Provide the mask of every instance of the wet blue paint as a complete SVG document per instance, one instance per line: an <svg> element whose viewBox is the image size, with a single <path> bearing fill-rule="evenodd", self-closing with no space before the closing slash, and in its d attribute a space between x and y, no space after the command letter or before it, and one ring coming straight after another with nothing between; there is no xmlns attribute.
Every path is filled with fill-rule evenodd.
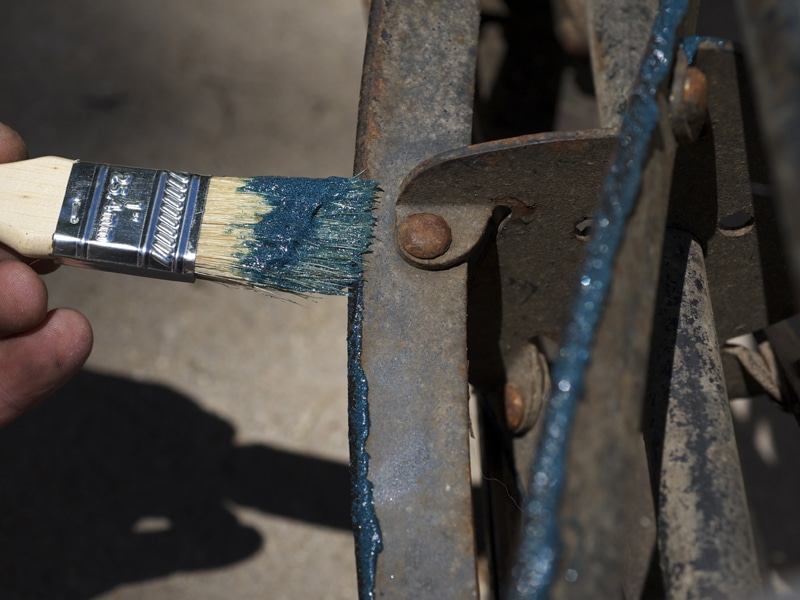
<svg viewBox="0 0 800 600"><path fill-rule="evenodd" d="M348 308L349 328L348 347L350 468L351 476L351 494L352 498L351 513L355 542L359 596L362 600L374 598L377 556L382 550L381 534L373 503L373 484L368 480L369 460L366 445L370 425L368 407L368 385L361 361L362 350L363 302L363 285L359 283L351 290Z"/></svg>
<svg viewBox="0 0 800 600"><path fill-rule="evenodd" d="M565 477L569 435L572 426L576 404L583 390L585 371L596 330L611 283L613 262L624 234L625 223L635 204L652 134L658 122L657 89L670 75L677 39L677 30L687 9L687 0L662 0L653 25L650 38L626 112L623 116L615 159L604 182L601 203L593 222L593 233L586 247L586 254L563 345L552 372L553 389L546 413L542 436L533 466L518 562L514 571L516 585L512 593L514 598L545 599L553 579L559 551L558 508Z"/></svg>
<svg viewBox="0 0 800 600"><path fill-rule="evenodd" d="M344 294L349 286L360 280L362 275L361 256L368 251L374 219L372 213L377 187L376 182L354 178L331 177L326 179L271 177L256 177L245 180L239 190L260 195L265 201L265 210L257 224L240 226L249 230L243 241L244 250L238 256L240 274L254 286L302 294Z"/></svg>

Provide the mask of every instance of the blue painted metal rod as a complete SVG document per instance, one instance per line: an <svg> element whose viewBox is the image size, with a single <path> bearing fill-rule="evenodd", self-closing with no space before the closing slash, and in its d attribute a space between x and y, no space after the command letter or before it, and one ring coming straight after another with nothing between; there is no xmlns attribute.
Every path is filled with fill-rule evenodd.
<svg viewBox="0 0 800 600"><path fill-rule="evenodd" d="M569 436L574 418L576 404L583 391L584 377L595 335L612 282L613 264L624 235L627 219L635 206L642 181L643 168L648 157L652 134L659 120L657 92L671 72L679 29L687 9L687 0L662 0L654 22L649 43L622 122L616 157L604 183L601 203L593 222L593 235L586 247L586 256L579 278L578 290L572 306L570 322L564 334L564 344L552 373L553 388L532 473L518 562L514 570L515 582L512 597L520 599L545 599L554 577L559 548L558 507L564 485Z"/></svg>

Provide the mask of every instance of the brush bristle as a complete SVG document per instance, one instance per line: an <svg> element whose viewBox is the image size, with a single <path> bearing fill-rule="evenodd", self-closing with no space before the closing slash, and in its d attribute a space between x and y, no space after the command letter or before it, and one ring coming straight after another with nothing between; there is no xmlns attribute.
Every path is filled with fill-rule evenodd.
<svg viewBox="0 0 800 600"><path fill-rule="evenodd" d="M280 291L303 295L312 294L340 295L362 277L362 255L368 251L374 219L372 211L377 191L377 182L352 178L336 178L318 179L277 177L223 178L214 177L210 181L198 244L195 272L198 277L231 285L248 287L268 292Z"/></svg>

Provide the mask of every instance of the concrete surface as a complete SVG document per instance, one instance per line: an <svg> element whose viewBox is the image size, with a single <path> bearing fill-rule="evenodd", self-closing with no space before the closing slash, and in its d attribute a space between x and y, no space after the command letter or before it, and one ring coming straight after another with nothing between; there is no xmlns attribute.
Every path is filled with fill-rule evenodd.
<svg viewBox="0 0 800 600"><path fill-rule="evenodd" d="M204 598L355 598L355 571L349 517L346 422L346 302L342 297L292 303L207 283L186 285L65 268L47 278L52 306L72 306L87 314L95 329L95 349L83 373L63 391L0 436L0 598ZM358 96L366 23L360 0L154 1L93 2L89 0L27 2L11 0L0 11L0 119L20 131L33 156L53 154L93 161L177 169L221 175L350 175L352 170Z"/></svg>
<svg viewBox="0 0 800 600"><path fill-rule="evenodd" d="M94 324L96 347L87 366L70 385L31 414L0 432L0 599L151 599L354 598L356 593L352 538L349 531L346 420L345 299L333 298L292 303L202 282L192 286L64 268L47 278L52 306L72 306L84 312ZM0 119L21 131L33 156L53 154L95 161L233 175L348 175L351 171L365 24L362 0L195 0L37 1L7 0L0 13ZM799 565L796 464L800 443L795 424L766 400L741 402L735 419L768 587L791 594L787 581ZM568 68L561 86L571 101L561 104L554 120L557 128L592 127L596 122L590 98L581 95ZM730 21L730 2L712 2L706 34L729 35L718 15Z"/></svg>

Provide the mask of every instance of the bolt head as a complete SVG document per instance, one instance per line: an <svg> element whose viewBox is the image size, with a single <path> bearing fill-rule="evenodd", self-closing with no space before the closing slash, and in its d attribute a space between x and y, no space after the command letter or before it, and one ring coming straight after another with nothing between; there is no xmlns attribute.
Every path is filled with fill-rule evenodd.
<svg viewBox="0 0 800 600"><path fill-rule="evenodd" d="M429 213L415 213L406 218L400 226L398 234L400 246L408 254L419 259L433 259L443 255L449 248L452 242L452 233L448 224L441 216Z"/></svg>
<svg viewBox="0 0 800 600"><path fill-rule="evenodd" d="M698 139L707 117L708 99L708 83L705 75L699 68L689 65L675 81L680 85L679 89L673 88L672 107L673 131L678 139L684 141L694 141Z"/></svg>
<svg viewBox="0 0 800 600"><path fill-rule="evenodd" d="M690 117L700 118L704 118L707 110L708 94L708 84L706 76L701 70L696 67L690 66L687 70L683 86L683 101Z"/></svg>
<svg viewBox="0 0 800 600"><path fill-rule="evenodd" d="M504 392L504 404L506 423L509 429L513 432L517 431L522 424L525 410L525 403L522 392L518 386L509 383L505 385Z"/></svg>

